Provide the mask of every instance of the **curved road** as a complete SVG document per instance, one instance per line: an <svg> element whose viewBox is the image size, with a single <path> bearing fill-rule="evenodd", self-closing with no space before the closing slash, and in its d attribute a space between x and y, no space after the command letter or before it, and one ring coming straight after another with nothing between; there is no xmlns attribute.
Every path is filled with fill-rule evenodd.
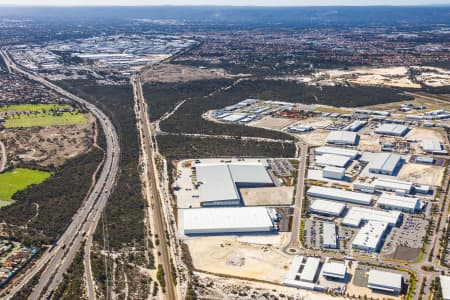
<svg viewBox="0 0 450 300"><path fill-rule="evenodd" d="M13 299L15 294L21 290L39 271L43 270L42 274L37 285L28 299L51 298L52 293L61 281L65 272L70 265L85 238L85 233L91 234L93 233L114 185L117 173L120 153L119 142L116 130L112 123L106 115L94 105L76 96L57 86L36 74L25 70L17 66L9 57L4 49L0 53L9 69L22 74L30 79L38 82L60 94L72 100L81 104L89 110L98 120L105 133L107 147L104 160L104 164L99 177L97 181L86 197L76 214L73 216L72 221L66 230L61 236L58 241L56 247L44 253L41 257L25 274L19 281L9 289L5 299Z"/></svg>

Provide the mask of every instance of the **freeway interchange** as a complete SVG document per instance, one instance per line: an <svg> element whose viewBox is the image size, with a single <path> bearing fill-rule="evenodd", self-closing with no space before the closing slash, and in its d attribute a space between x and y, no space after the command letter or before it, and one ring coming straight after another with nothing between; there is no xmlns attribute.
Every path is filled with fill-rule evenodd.
<svg viewBox="0 0 450 300"><path fill-rule="evenodd" d="M52 294L63 278L63 275L69 267L85 238L85 233L91 234L94 232L103 210L114 186L115 180L118 173L120 152L119 139L115 128L110 119L100 110L92 104L70 93L48 81L42 77L34 73L28 71L16 65L7 54L6 50L2 49L1 55L10 71L19 73L28 78L38 82L60 94L72 100L81 104L85 107L96 117L102 128L105 134L106 142L106 147L103 164L100 175L86 196L81 206L75 215L73 216L72 221L64 232L59 238L55 246L46 251L30 269L22 276L13 282L12 286L0 295L5 299L14 299L15 294L27 285L33 277L37 275L42 271L38 282L29 298L29 299L50 298Z"/></svg>

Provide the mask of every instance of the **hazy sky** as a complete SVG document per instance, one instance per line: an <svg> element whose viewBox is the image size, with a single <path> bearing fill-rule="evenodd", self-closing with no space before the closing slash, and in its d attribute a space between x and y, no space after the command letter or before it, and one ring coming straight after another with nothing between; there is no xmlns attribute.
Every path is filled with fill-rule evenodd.
<svg viewBox="0 0 450 300"><path fill-rule="evenodd" d="M303 6L326 5L413 5L436 4L450 4L450 0L245 0L247 1L239 0L0 0L0 5L48 5L63 6L86 5L225 5L248 6Z"/></svg>

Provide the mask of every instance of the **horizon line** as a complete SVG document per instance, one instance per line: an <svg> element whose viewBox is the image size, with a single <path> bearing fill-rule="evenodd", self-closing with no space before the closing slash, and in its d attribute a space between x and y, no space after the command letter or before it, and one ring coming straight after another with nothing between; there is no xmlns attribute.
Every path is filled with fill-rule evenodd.
<svg viewBox="0 0 450 300"><path fill-rule="evenodd" d="M88 4L79 5L75 4L63 5L41 4L17 4L9 3L1 4L0 2L0 7L44 7L65 8L88 7L175 7L216 7L231 8L235 7L258 8L303 8L326 7L440 7L444 6L446 7L450 7L450 2L448 3L412 4L366 4L368 5L354 4L330 5L329 4L315 5L241 5L237 4L233 5L213 4L185 4L181 5L165 4L158 5L152 4L147 5L143 4L95 4L90 5Z"/></svg>

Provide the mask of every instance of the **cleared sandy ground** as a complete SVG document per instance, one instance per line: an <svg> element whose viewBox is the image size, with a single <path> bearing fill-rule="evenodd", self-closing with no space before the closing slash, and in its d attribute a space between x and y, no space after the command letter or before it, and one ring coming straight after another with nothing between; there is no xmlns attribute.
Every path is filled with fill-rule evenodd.
<svg viewBox="0 0 450 300"><path fill-rule="evenodd" d="M311 146L321 146L325 144L326 142L327 137L329 133L328 131L316 130L306 134L302 134L301 136L303 140Z"/></svg>
<svg viewBox="0 0 450 300"><path fill-rule="evenodd" d="M360 140L358 146L358 150L365 151L376 152L381 151L381 146L379 140L379 135L372 133L368 134L360 134Z"/></svg>
<svg viewBox="0 0 450 300"><path fill-rule="evenodd" d="M1 138L5 145L7 153L9 165L16 165L24 162L28 163L32 162L42 166L47 166L51 165L58 166L62 165L66 160L85 152L92 146L94 134L93 125L94 127L94 118L90 115L86 113L87 122L75 125L21 128L5 129L1 134Z"/></svg>
<svg viewBox="0 0 450 300"><path fill-rule="evenodd" d="M240 189L241 194L244 202L246 206L275 205L292 205L293 199L294 187L283 186L279 187L252 188Z"/></svg>
<svg viewBox="0 0 450 300"><path fill-rule="evenodd" d="M197 269L218 274L222 274L268 281L281 284L285 278L290 264L293 257L283 253L280 247L283 241L287 239L287 234L279 234L275 236L247 236L239 238L235 236L224 236L198 237L185 240L189 248L193 260L193 264ZM251 239L252 244L245 241Z"/></svg>
<svg viewBox="0 0 450 300"><path fill-rule="evenodd" d="M232 278L221 277L198 272L193 272L201 278L201 282L204 284L200 291L203 299L286 299L292 297L289 299L302 300L336 300L345 299L342 297L333 297L320 292L316 292L277 285L252 281L240 280ZM241 291L245 291L246 296L239 295L236 291Z"/></svg>
<svg viewBox="0 0 450 300"><path fill-rule="evenodd" d="M271 129L280 130L286 127L291 125L297 121L296 119L279 118L269 117L271 116L267 116L259 120L254 121L248 124L249 125L254 127L258 127L267 129Z"/></svg>
<svg viewBox="0 0 450 300"><path fill-rule="evenodd" d="M428 128L414 127L406 136L407 139L414 139L420 141L424 140L425 139L434 139L439 140L440 143L444 143L445 140L443 134L443 129L437 129L439 128L432 129Z"/></svg>
<svg viewBox="0 0 450 300"><path fill-rule="evenodd" d="M233 77L222 69L202 69L188 66L168 64L157 64L148 69L146 69L143 76L146 82L160 82L164 83L179 82L186 82L196 80L205 80L223 78L229 78Z"/></svg>
<svg viewBox="0 0 450 300"><path fill-rule="evenodd" d="M414 183L427 185L438 186L441 184L444 174L445 169L444 167L421 164L408 163L408 164L403 165L399 173L398 178L402 180L410 181Z"/></svg>

